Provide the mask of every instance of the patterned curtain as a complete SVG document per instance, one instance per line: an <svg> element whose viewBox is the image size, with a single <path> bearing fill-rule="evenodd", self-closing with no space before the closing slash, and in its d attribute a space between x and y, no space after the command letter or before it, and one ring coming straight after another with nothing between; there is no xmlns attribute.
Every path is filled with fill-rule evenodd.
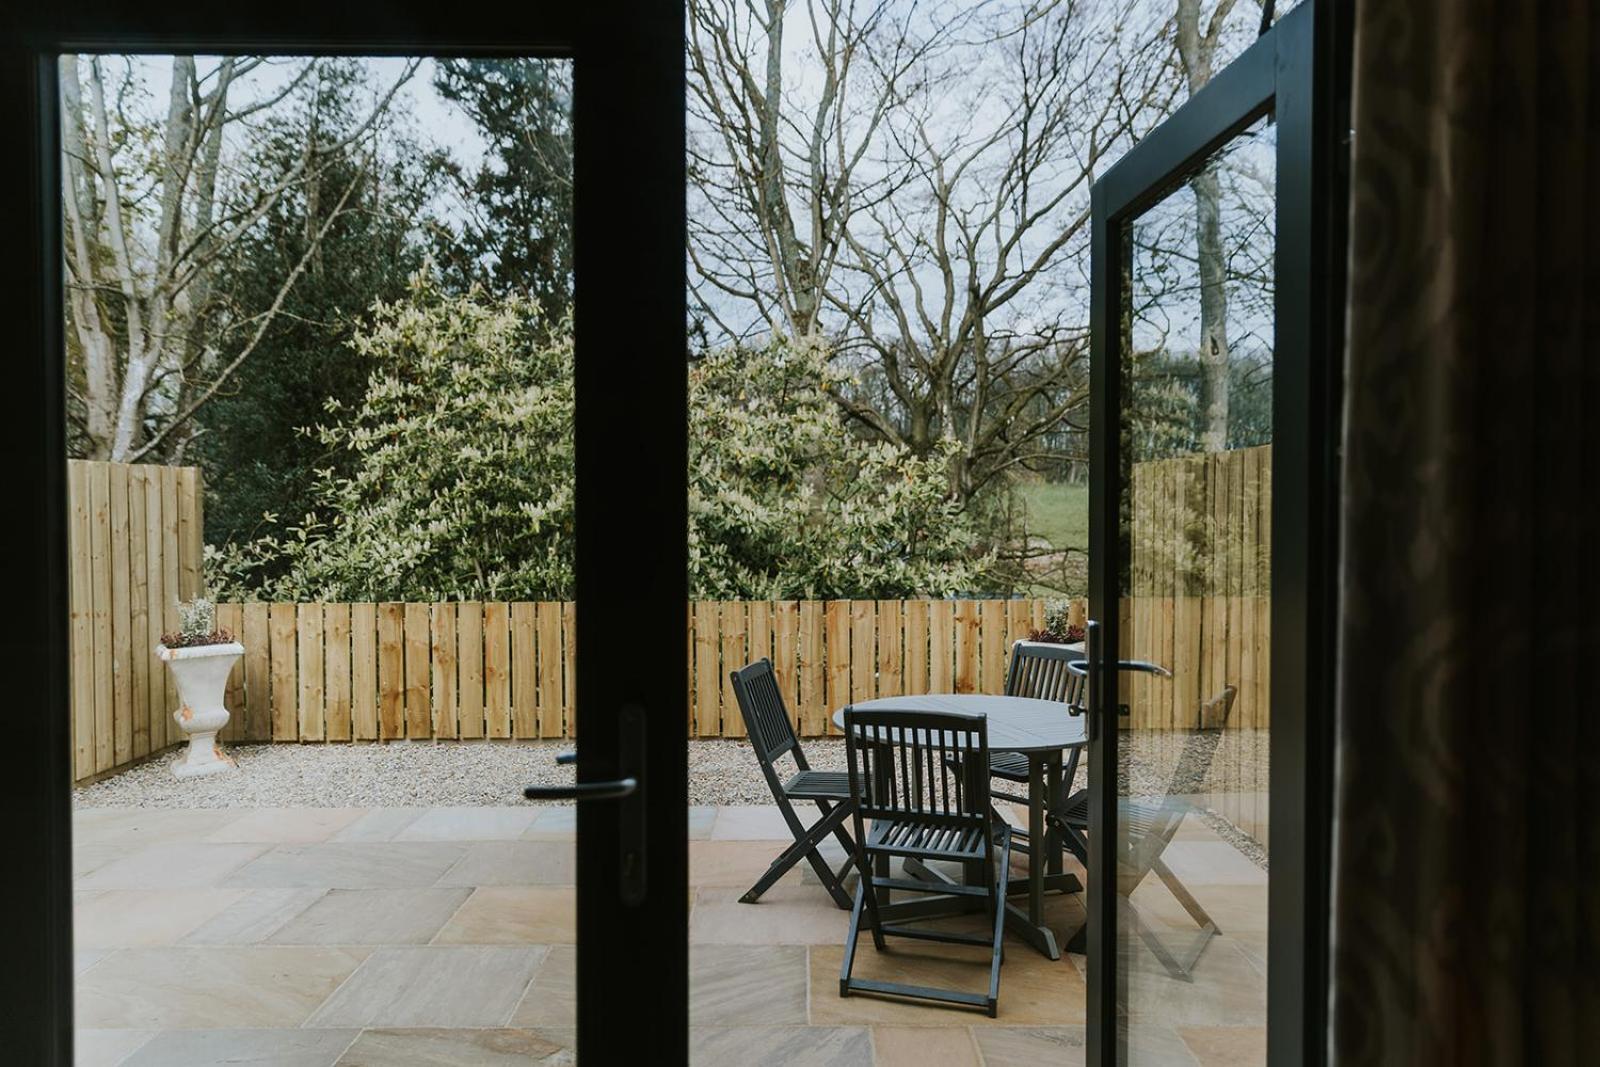
<svg viewBox="0 0 1600 1067"><path fill-rule="evenodd" d="M1600 6L1589 0L1365 0L1356 12L1352 192L1333 935L1333 1062L1341 1064L1600 1064L1600 400Z"/></svg>

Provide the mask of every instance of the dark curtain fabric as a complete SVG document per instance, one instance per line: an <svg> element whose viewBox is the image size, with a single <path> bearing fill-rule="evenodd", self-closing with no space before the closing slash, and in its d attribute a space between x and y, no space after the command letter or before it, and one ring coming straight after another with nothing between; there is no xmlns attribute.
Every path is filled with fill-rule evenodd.
<svg viewBox="0 0 1600 1067"><path fill-rule="evenodd" d="M1552 1065L1600 1063L1600 586L1600 6L1589 1L1368 0L1356 13L1332 955L1334 1063Z"/></svg>

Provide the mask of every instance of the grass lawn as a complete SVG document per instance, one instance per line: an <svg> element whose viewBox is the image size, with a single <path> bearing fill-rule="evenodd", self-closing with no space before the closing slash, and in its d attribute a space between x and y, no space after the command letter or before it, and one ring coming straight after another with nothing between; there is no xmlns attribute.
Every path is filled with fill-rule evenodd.
<svg viewBox="0 0 1600 1067"><path fill-rule="evenodd" d="M1052 577L1027 589L1030 595L1050 597L1086 595L1087 589L1088 503L1088 488L1086 484L1035 483L1022 486L1020 492L1027 514L1027 527L1029 536L1042 539L1058 550L1074 549L1071 553L1048 566Z"/></svg>
<svg viewBox="0 0 1600 1067"><path fill-rule="evenodd" d="M1045 538L1053 547L1086 550L1088 542L1088 486L1084 484L1066 484L1036 483L1021 487L1021 494L1027 510L1029 535Z"/></svg>

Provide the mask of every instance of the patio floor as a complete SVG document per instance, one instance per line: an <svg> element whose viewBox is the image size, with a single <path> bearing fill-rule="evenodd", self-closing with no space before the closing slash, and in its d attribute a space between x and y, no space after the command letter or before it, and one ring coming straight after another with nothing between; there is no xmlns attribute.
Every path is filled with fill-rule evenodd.
<svg viewBox="0 0 1600 1067"><path fill-rule="evenodd" d="M123 808L82 809L74 813L78 1064L181 1067L241 1062L310 1067L573 1062L573 808L529 808L148 810ZM809 870L793 872L755 907L737 900L788 840L774 807L723 807L691 810L692 1050L699 1064L999 1065L1082 1062L1085 994L1082 956L1051 962L1014 940L1007 946L999 1018L836 993L846 914L832 907ZM1265 874L1192 817L1165 856L1227 933L1205 950L1193 983L1178 983L1136 960L1130 996L1142 1064L1260 1063L1265 1007ZM857 973L887 978L898 972L980 988L988 968L981 949L913 944L881 956L864 939ZM1048 917L1062 937L1082 923L1081 897L1054 896ZM1182 928L1176 906L1157 884L1134 895L1148 913Z"/></svg>

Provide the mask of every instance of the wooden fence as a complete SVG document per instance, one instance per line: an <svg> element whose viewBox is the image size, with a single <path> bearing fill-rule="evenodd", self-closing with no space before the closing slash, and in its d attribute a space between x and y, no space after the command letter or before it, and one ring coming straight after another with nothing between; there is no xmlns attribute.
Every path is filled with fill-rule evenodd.
<svg viewBox="0 0 1600 1067"><path fill-rule="evenodd" d="M1121 605L1124 653L1168 666L1175 675L1170 681L1145 675L1131 675L1131 727L1152 730L1191 727L1199 704L1233 683L1239 690L1229 724L1237 728L1265 728L1269 722L1271 446L1264 446L1136 464L1133 471L1131 596Z"/></svg>
<svg viewBox="0 0 1600 1067"><path fill-rule="evenodd" d="M202 503L198 468L68 461L72 742L75 780L106 772L162 749L181 738L169 714L176 705L176 689L152 652L164 630L177 629L177 602L198 595L202 587Z"/></svg>
<svg viewBox="0 0 1600 1067"><path fill-rule="evenodd" d="M316 741L572 737L574 721L574 602L448 602L444 603L219 603L219 623L240 634L247 653L230 678L227 700L233 716L223 740ZM686 681L689 736L740 737L745 730L725 680L730 670L764 656L773 659L797 729L810 736L829 733L831 710L849 701L915 692L999 690L1011 641L1043 623L1044 600L865 601L690 602ZM1080 620L1085 606L1079 600L1071 609Z"/></svg>
<svg viewBox="0 0 1600 1067"><path fill-rule="evenodd" d="M572 737L574 723L575 605L571 602L453 603L219 603L219 624L236 632L248 651L229 681L227 741L355 741ZM1169 665L1172 681L1131 675L1131 727L1150 731L1191 726L1199 703L1230 683L1241 689L1229 727L1243 732L1268 725L1270 451L1264 448L1140 464L1134 469L1132 594L1122 603L1123 653ZM177 694L152 650L164 629L176 628L176 602L201 593L202 511L198 470L74 461L69 465L71 520L72 733L77 781L103 774L182 740L169 718ZM742 737L743 724L725 681L729 669L762 656L772 657L798 730L809 737L831 732L831 710L849 701L919 692L1000 690L1011 641L1043 623L1044 600L698 601L687 605L686 691L690 737ZM1085 603L1071 601L1070 618L1083 621Z"/></svg>

